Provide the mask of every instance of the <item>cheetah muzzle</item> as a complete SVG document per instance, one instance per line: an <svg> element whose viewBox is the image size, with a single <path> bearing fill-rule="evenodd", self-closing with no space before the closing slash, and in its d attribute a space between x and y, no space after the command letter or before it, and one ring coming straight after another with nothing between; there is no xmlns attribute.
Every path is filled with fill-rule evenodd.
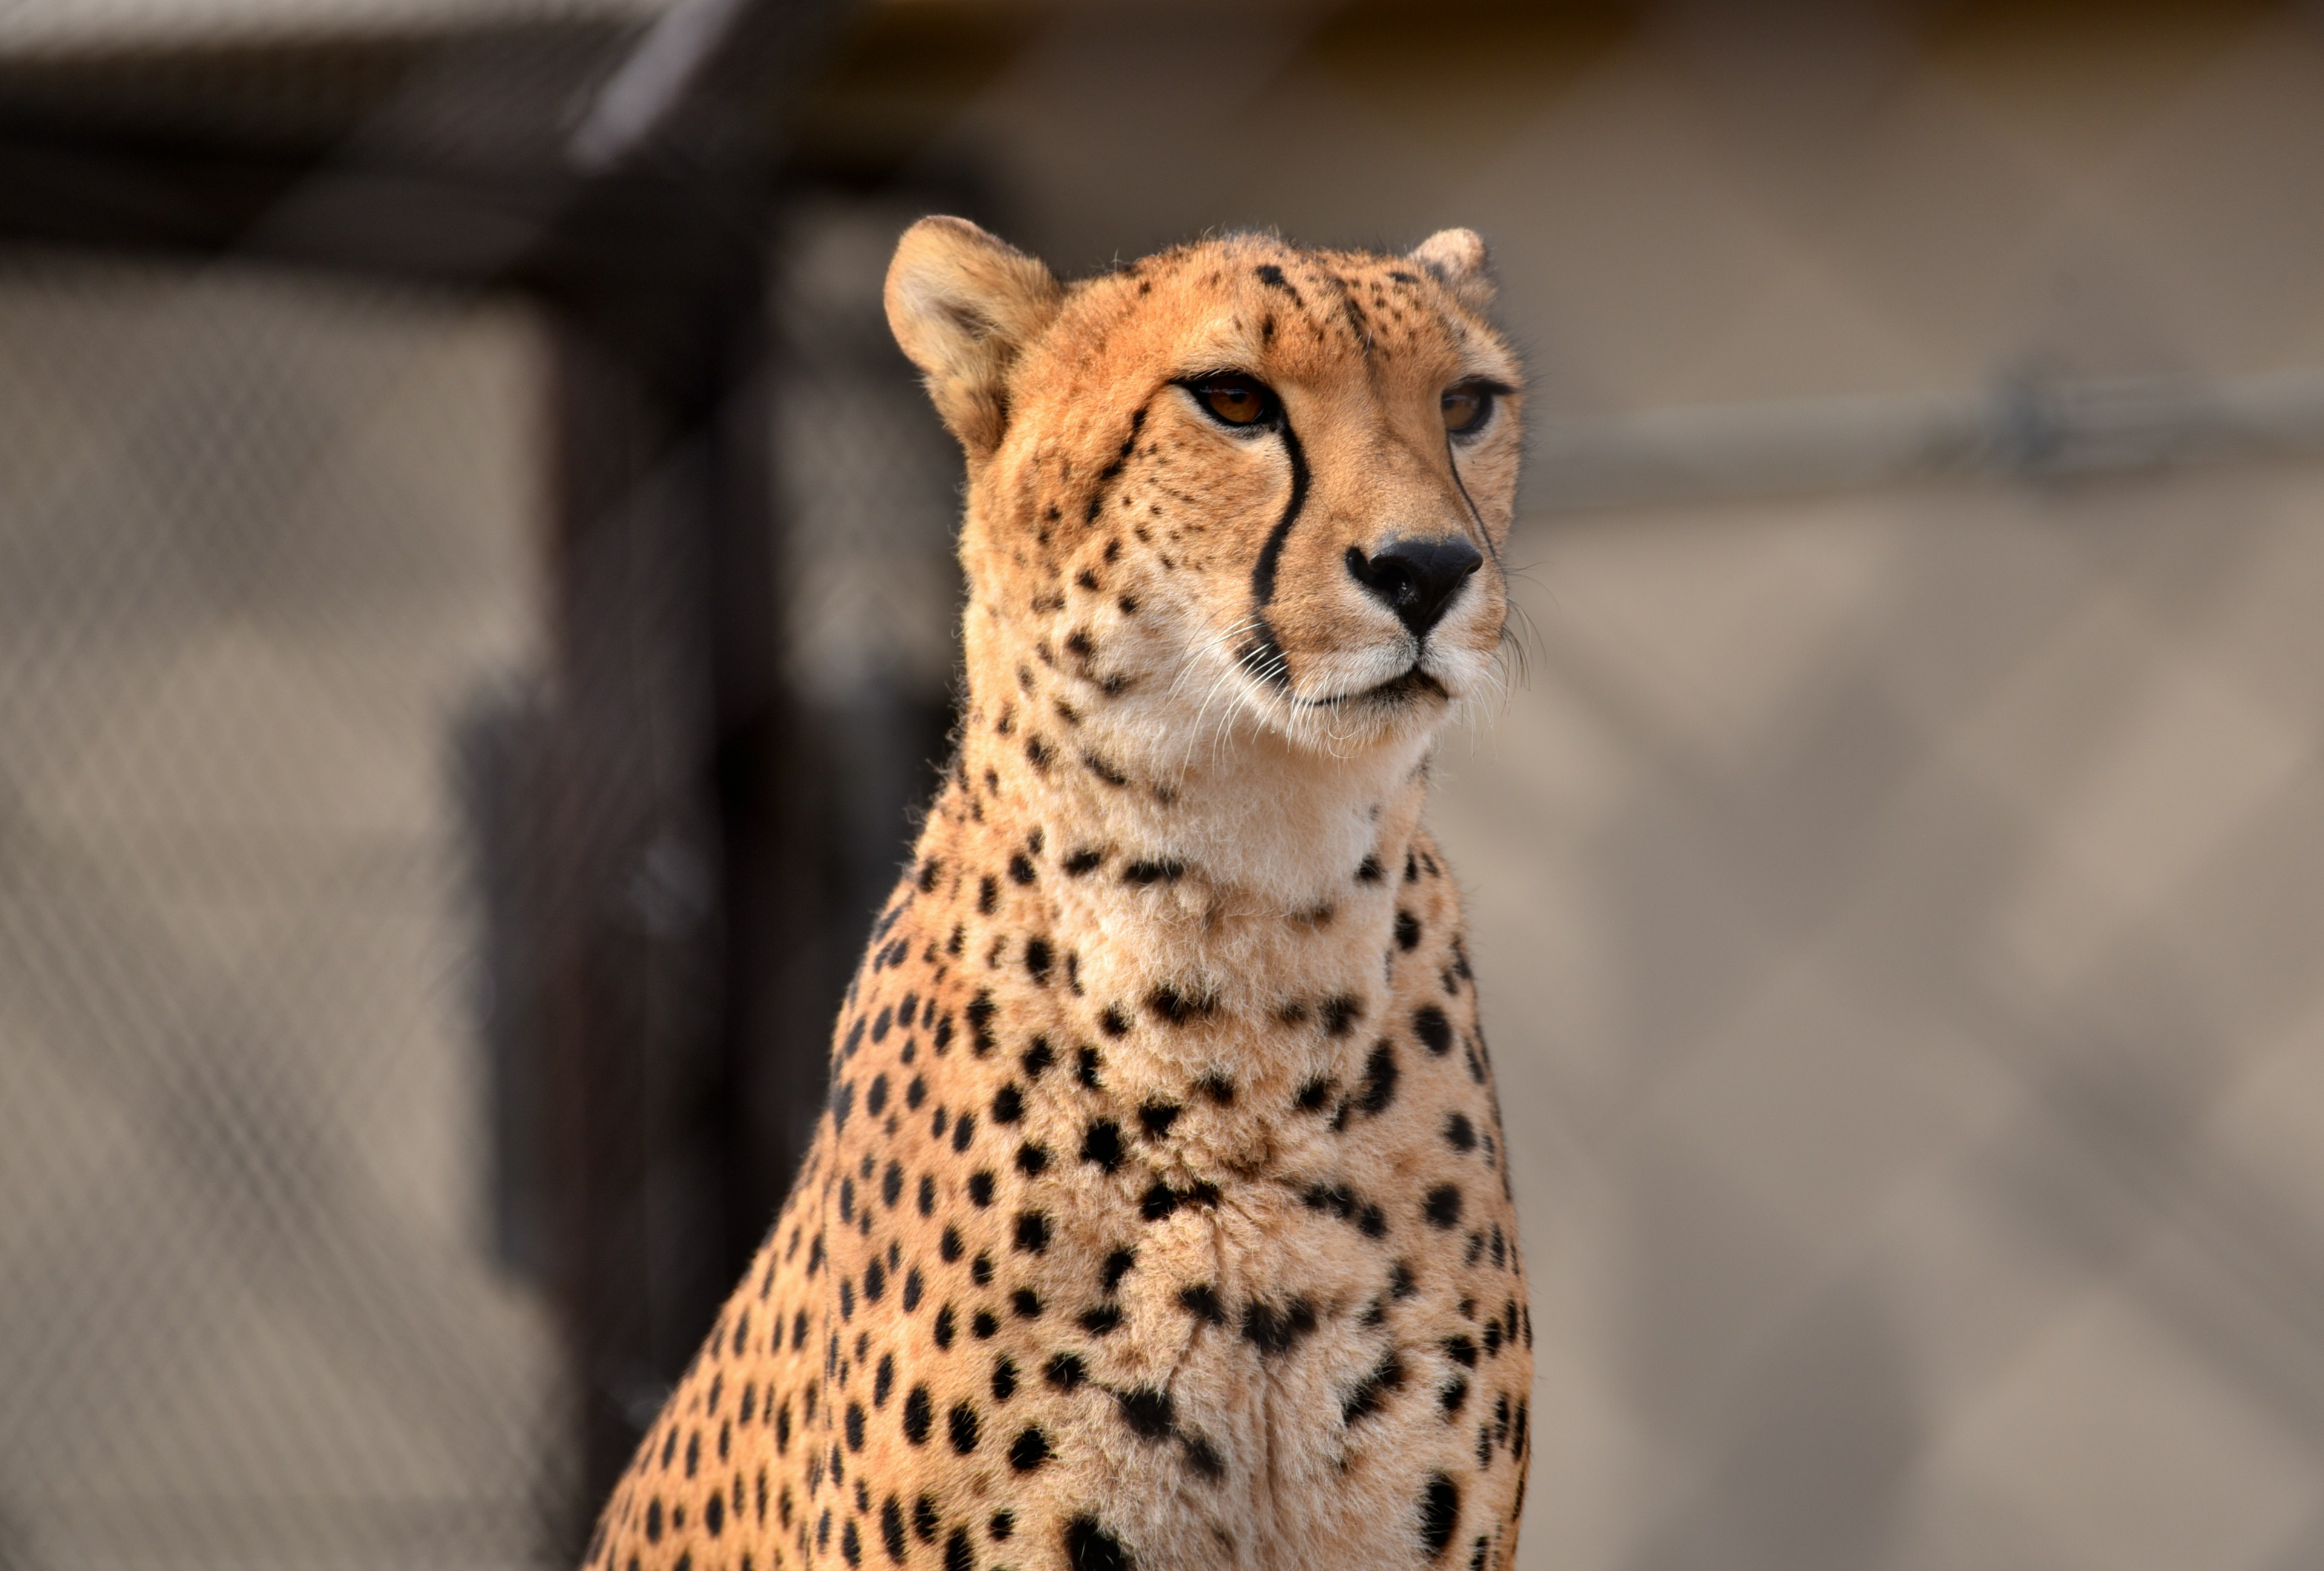
<svg viewBox="0 0 2324 1571"><path fill-rule="evenodd" d="M1523 402L1516 359L1483 315L1492 292L1477 236L1448 229L1403 256L1303 250L1249 235L1187 245L1071 285L966 221L930 217L904 235L885 286L890 322L966 456L966 706L958 750L837 1022L828 1109L775 1226L606 1507L587 1564L620 1571L873 1565L1085 1571L1512 1565L1526 1469L1532 1338L1499 1121L1454 884L1421 822L1430 752L1449 715L1495 683Z"/></svg>

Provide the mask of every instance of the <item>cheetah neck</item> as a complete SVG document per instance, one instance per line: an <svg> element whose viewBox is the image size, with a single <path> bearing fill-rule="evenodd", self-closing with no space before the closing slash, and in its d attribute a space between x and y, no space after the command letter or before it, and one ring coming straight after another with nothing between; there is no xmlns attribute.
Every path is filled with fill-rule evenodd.
<svg viewBox="0 0 2324 1571"><path fill-rule="evenodd" d="M1197 734L1183 701L1134 691L1105 706L1056 705L1064 681L1012 649L973 649L972 685L959 760L923 838L922 855L952 865L954 876L994 881L985 904L1009 903L1042 925L1060 964L1070 955L1074 984L1105 993L1143 997L1158 985L1230 1014L1265 1014L1289 998L1360 997L1378 984L1396 915L1395 892L1419 836L1433 732L1418 731L1337 759L1247 725ZM1009 680L980 683L974 673L998 669Z"/></svg>

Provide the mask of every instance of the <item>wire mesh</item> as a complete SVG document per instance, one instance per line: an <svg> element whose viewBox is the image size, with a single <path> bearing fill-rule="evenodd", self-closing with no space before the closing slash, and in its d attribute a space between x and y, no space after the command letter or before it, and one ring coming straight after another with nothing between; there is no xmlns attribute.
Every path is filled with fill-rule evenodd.
<svg viewBox="0 0 2324 1571"><path fill-rule="evenodd" d="M518 309L224 266L163 267L15 254L0 270L0 1562L12 1566L522 1564L535 1552L566 1461L557 1348L540 1291L497 1262L489 1227L486 1061L476 1047L483 910L452 740L461 717L535 677L542 636L536 554L537 337Z"/></svg>

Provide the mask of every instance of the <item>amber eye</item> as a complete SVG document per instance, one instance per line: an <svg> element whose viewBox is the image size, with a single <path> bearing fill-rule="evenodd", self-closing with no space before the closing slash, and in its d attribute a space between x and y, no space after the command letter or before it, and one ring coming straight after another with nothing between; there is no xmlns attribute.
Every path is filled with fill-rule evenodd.
<svg viewBox="0 0 2324 1571"><path fill-rule="evenodd" d="M1193 384L1193 391L1209 412L1226 424L1240 427L1253 426L1269 419L1275 411L1275 400L1268 389L1254 378L1241 375L1223 374L1204 378Z"/></svg>
<svg viewBox="0 0 2324 1571"><path fill-rule="evenodd" d="M1492 409L1494 390L1478 384L1462 384L1447 390L1441 398L1442 416L1446 431L1454 435L1469 434L1484 425Z"/></svg>

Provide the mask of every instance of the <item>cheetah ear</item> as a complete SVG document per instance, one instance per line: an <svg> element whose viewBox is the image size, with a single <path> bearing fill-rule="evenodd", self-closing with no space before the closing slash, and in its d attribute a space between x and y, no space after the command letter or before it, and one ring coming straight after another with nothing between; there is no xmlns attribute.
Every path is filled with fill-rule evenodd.
<svg viewBox="0 0 2324 1571"><path fill-rule="evenodd" d="M1464 306L1480 312L1489 307L1497 289L1490 276L1486 243L1473 230L1461 227L1440 230L1409 252L1409 259L1428 271Z"/></svg>
<svg viewBox="0 0 2324 1571"><path fill-rule="evenodd" d="M921 219L903 235L887 275L884 299L890 327L908 357L922 371L937 412L973 460L988 457L1000 443L1008 421L1007 378L1020 351L1056 318L1064 290L1043 264L961 217L933 217Z"/></svg>

